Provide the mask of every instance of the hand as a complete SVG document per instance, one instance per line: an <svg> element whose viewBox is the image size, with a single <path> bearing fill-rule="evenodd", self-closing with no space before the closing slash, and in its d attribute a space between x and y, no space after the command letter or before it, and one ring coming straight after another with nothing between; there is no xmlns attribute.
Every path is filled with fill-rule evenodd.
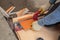
<svg viewBox="0 0 60 40"><path fill-rule="evenodd" d="M32 28L33 30L38 31L43 27L39 25L38 22L39 21L36 21L32 23Z"/></svg>

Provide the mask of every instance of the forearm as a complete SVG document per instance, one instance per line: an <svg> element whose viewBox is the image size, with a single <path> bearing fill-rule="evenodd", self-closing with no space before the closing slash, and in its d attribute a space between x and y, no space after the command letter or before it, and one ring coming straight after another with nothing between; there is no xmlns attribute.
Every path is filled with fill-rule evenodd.
<svg viewBox="0 0 60 40"><path fill-rule="evenodd" d="M47 25L56 24L54 23L60 22L60 5L55 11L50 14L39 20L38 19L38 24L42 26Z"/></svg>

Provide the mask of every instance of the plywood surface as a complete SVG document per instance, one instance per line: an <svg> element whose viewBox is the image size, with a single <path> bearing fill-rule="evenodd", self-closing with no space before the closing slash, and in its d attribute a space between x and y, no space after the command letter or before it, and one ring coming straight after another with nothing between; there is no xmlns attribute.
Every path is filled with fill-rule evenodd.
<svg viewBox="0 0 60 40"><path fill-rule="evenodd" d="M40 37L44 39L45 40L57 40L59 35L59 32L45 28L46 27L43 27L39 30L41 31L35 31L29 30L25 31L25 30L18 31L16 32L19 37L20 40L35 40Z"/></svg>

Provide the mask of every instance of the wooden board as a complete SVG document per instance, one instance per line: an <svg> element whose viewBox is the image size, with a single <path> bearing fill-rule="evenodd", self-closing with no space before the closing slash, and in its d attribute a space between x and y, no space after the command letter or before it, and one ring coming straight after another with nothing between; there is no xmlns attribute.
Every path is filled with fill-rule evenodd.
<svg viewBox="0 0 60 40"><path fill-rule="evenodd" d="M28 8L24 8L20 10L16 13L18 17L23 15L27 13L28 13L29 9Z"/></svg>
<svg viewBox="0 0 60 40"><path fill-rule="evenodd" d="M16 7L13 6L9 7L6 11L7 13L11 13L15 8Z"/></svg>
<svg viewBox="0 0 60 40"><path fill-rule="evenodd" d="M37 31L27 30L28 31L22 30L16 32L16 33L19 39L20 40L35 40L40 37L44 39L45 40L58 40L59 33L56 31L43 27L39 30L41 31Z"/></svg>
<svg viewBox="0 0 60 40"><path fill-rule="evenodd" d="M32 18L34 14L27 14L25 15L21 16L11 19L14 21L12 22L17 22L19 20L20 21Z"/></svg>

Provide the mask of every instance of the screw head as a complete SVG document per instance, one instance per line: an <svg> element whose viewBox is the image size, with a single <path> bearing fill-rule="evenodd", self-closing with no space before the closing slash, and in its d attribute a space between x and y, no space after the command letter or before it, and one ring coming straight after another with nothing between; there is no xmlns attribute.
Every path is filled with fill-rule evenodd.
<svg viewBox="0 0 60 40"><path fill-rule="evenodd" d="M42 38L37 38L37 40L45 40Z"/></svg>

